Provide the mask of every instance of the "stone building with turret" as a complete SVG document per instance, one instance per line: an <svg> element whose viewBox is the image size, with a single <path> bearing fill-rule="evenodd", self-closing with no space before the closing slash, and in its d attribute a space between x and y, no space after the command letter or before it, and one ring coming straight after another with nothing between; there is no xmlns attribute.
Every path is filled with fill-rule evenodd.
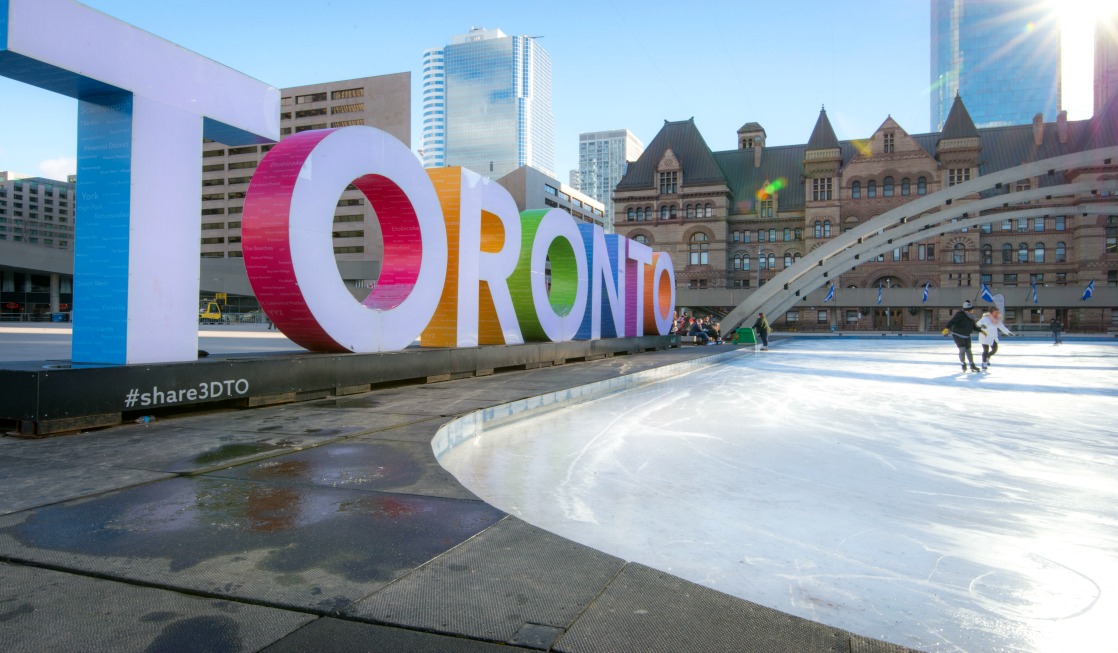
<svg viewBox="0 0 1118 653"><path fill-rule="evenodd" d="M982 175L1030 162L1118 143L1118 101L1112 101L1091 120L1068 121L1063 111L1050 123L1038 114L1033 124L977 129L961 97L956 98L941 132L910 134L890 116L867 139L839 140L823 108L805 145L768 146L765 128L753 121L738 129L737 150L714 152L707 145L693 119L666 123L614 190L616 232L672 254L680 306L719 311L707 297L733 297L735 303L813 249L857 225L916 198ZM1027 293L1035 281L1039 288L1081 286L1094 279L1096 286L1118 285L1117 216L1054 214L1041 218L995 221L981 227L937 234L869 261L838 277L839 288L974 288L977 293L983 283L1005 295ZM776 322L797 321L807 330L836 324L849 329L880 329L884 325L878 312L867 307L859 311L824 314L777 316ZM1020 180L1000 192L1065 184L1081 173L1118 178L1118 164L1101 170L1073 171ZM946 307L922 315L889 313L891 329L926 330L949 315ZM1039 323L1046 318L1041 310L1022 311L1011 318L1017 323ZM1110 308L1091 319L1104 329L1110 327ZM955 202L978 200L978 193ZM702 292L723 289L733 293Z"/></svg>

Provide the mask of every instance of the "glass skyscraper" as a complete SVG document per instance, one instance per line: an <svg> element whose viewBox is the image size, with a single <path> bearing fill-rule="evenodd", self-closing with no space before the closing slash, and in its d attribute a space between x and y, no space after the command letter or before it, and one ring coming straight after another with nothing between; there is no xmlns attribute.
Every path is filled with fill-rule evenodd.
<svg viewBox="0 0 1118 653"><path fill-rule="evenodd" d="M440 167L446 165L446 96L444 54L443 50L432 49L424 52L422 73L423 93L423 117L422 125L423 161L424 167Z"/></svg>
<svg viewBox="0 0 1118 653"><path fill-rule="evenodd" d="M427 51L424 62L432 61L432 80L424 80L424 165L449 165L462 166L494 179L501 177L521 166L529 165L554 178L554 129L551 102L551 58L534 37L508 36L501 31L475 28L466 34L457 36L442 51ZM435 80L434 53L441 53L445 92L445 143L437 143L435 126L440 117ZM445 159L441 164L427 157L428 147L434 152L437 145L445 145ZM431 141L427 139L427 124L432 126ZM429 109L432 122L427 123Z"/></svg>
<svg viewBox="0 0 1118 653"><path fill-rule="evenodd" d="M977 128L1030 123L1035 114L1043 113L1046 120L1052 120L1060 108L1060 42L1059 21L1047 0L931 0L931 68L930 119L932 131L941 130L957 93L961 95Z"/></svg>
<svg viewBox="0 0 1118 653"><path fill-rule="evenodd" d="M613 217L612 192L627 171L628 164L637 160L644 150L644 145L627 129L581 133L579 141L579 189L584 193L603 203L606 209L606 219L607 231L612 232L614 222Z"/></svg>

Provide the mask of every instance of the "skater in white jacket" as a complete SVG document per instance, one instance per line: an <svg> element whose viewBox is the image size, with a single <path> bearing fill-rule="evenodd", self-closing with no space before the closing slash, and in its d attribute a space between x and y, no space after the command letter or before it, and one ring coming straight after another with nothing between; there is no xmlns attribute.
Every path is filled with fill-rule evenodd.
<svg viewBox="0 0 1118 653"><path fill-rule="evenodd" d="M997 307L993 307L978 321L977 325L981 329L978 340L982 348L982 371L986 372L991 359L998 349L999 332L1012 336L1013 334L1004 324L1001 318L1001 312Z"/></svg>

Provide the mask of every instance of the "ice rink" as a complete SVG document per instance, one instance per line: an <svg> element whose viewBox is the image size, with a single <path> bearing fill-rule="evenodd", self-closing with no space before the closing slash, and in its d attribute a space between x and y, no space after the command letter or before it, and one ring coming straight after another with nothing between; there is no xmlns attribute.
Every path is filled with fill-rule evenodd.
<svg viewBox="0 0 1118 653"><path fill-rule="evenodd" d="M962 374L950 340L893 337L876 339L800 339L663 382L490 431L445 455L441 462L469 488L495 506L565 537L761 604L869 636L928 651L1114 651L1118 595L1118 346L1103 342L1054 345L1040 340L1005 339L989 374Z"/></svg>

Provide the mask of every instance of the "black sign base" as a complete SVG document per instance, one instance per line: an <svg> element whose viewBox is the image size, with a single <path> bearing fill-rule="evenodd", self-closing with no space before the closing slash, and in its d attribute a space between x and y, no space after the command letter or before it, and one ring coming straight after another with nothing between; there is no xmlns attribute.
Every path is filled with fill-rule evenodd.
<svg viewBox="0 0 1118 653"><path fill-rule="evenodd" d="M192 362L136 365L79 365L56 361L0 363L0 418L14 434L26 437L41 437L120 423L125 415L229 405L248 407L293 402L368 391L372 385L396 382L436 381L490 374L503 369L526 369L679 346L679 336L646 336L642 337L453 349L413 347L402 351L372 354L319 354L313 353L213 356Z"/></svg>

